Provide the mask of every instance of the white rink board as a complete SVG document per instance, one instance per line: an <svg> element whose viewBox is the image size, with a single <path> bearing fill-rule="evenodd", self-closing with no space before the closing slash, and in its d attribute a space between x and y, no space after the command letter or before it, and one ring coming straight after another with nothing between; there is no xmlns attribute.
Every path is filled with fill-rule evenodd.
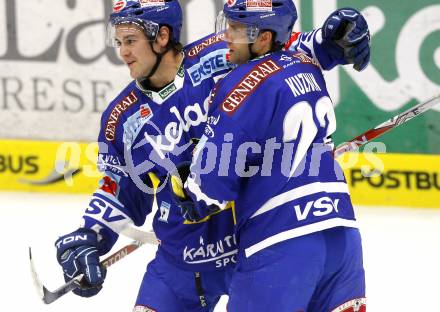
<svg viewBox="0 0 440 312"><path fill-rule="evenodd" d="M0 275L2 279L2 294L0 304L0 311L69 312L119 311L131 311L147 262L154 257L155 247L150 245L143 247L110 268L104 287L100 294L92 298L85 299L69 294L50 305L44 305L39 299L33 287L28 260L28 246L32 246L36 267L43 282L51 291L64 283L60 269L56 261L53 243L58 236L76 228L83 210L88 201L88 196L55 195L20 193L0 193L0 230L2 250L0 261ZM438 281L440 277L440 250L438 243L440 239L440 210L417 209L357 207L357 214L361 227L364 245L365 264L367 278L368 311L374 312L391 311L431 311L435 305L432 299L438 297ZM217 307L215 311L225 311L224 299ZM117 248L130 241L124 238L118 242ZM147 220L146 231L152 220Z"/></svg>

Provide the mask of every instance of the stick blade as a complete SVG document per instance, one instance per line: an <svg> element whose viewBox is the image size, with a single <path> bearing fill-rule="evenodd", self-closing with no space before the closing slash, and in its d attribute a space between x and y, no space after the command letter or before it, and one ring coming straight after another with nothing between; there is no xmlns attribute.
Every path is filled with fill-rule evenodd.
<svg viewBox="0 0 440 312"><path fill-rule="evenodd" d="M32 251L30 246L29 249L29 254L30 268L33 280L33 283L40 299L44 302L45 292L47 290L42 284L35 269L35 267L32 256Z"/></svg>
<svg viewBox="0 0 440 312"><path fill-rule="evenodd" d="M81 274L67 283L52 292L47 289L47 288L43 286L43 297L42 299L45 304L49 304L55 301L67 293L78 287L79 283L79 280L84 276Z"/></svg>
<svg viewBox="0 0 440 312"><path fill-rule="evenodd" d="M30 267L34 285L40 298L45 304L49 304L55 301L61 297L65 294L78 287L80 282L83 277L83 273L79 275L67 283L63 285L54 291L49 291L42 283L37 274L33 260L31 247L29 247L29 253Z"/></svg>
<svg viewBox="0 0 440 312"><path fill-rule="evenodd" d="M29 246L29 255L31 271L33 279L34 284L39 295L42 300L45 304L49 304L57 300L64 295L69 292L77 288L81 288L83 277L84 279L84 274L79 274L69 281L55 290L53 291L48 290L41 282L38 276L33 262L31 249ZM144 244L139 241L133 241L128 245L122 248L105 259L101 264L106 266L110 266L117 262ZM157 239L155 239L154 233L149 235L149 240L157 244Z"/></svg>
<svg viewBox="0 0 440 312"><path fill-rule="evenodd" d="M50 291L43 285L43 297L42 299L45 304L49 304L57 300L64 295L77 288L80 287L81 280L83 279L84 275L80 274L65 284L53 291L54 292Z"/></svg>

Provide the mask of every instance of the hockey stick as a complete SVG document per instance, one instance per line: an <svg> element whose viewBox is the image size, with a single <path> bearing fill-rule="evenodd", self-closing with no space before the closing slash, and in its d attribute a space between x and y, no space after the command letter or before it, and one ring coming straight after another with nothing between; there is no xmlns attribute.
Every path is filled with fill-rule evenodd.
<svg viewBox="0 0 440 312"><path fill-rule="evenodd" d="M133 240L148 244L157 245L159 244L159 241L155 234L152 230L147 232L148 231L143 231L131 226L130 226L121 231L120 234L124 235L124 236Z"/></svg>
<svg viewBox="0 0 440 312"><path fill-rule="evenodd" d="M396 127L406 122L432 108L440 103L440 94L427 101L419 104L418 104L402 113L379 125L374 128L369 130L336 148L334 152L335 158L346 152L358 150L357 149L361 146L378 137ZM60 298L63 295L80 286L83 275L79 275L59 288L52 292L47 289L40 281L34 267L32 259L31 249L29 247L29 252L31 269L35 284L44 303L49 304ZM149 243L157 243L157 241L153 241L152 237L148 238L148 237L142 241L144 242L135 241L119 250L101 262L101 264L107 267L112 265L138 248L146 242ZM128 231L125 235L129 236L134 235L139 236L138 233ZM149 234L154 235L154 233Z"/></svg>
<svg viewBox="0 0 440 312"><path fill-rule="evenodd" d="M67 293L80 286L83 278L83 273L77 276L68 282L53 291L49 291L41 282L35 269L31 252L31 248L29 247L30 266L34 284L41 298L45 304L49 304L55 301ZM107 268L108 267L114 264L137 249L145 243L138 241L134 241L120 249L103 260L101 264ZM154 235L154 233L152 233L147 241L150 242Z"/></svg>
<svg viewBox="0 0 440 312"><path fill-rule="evenodd" d="M440 104L440 94L428 100L418 104L407 110L373 128L367 131L356 137L350 141L344 143L335 149L334 156L337 157L346 152L358 150L359 147L378 137L394 128L405 123L415 117L421 114L430 109L436 105Z"/></svg>

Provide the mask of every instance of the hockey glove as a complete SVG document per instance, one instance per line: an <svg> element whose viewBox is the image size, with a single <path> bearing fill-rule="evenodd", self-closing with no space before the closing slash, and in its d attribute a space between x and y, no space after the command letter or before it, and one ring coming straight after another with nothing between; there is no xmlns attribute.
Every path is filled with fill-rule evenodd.
<svg viewBox="0 0 440 312"><path fill-rule="evenodd" d="M186 162L177 166L177 172L173 172L170 176L170 182L169 184L173 198L177 205L180 207L182 215L185 219L191 222L197 222L214 213L219 211L221 209L219 207L214 205L206 206L200 206L199 203L195 203L187 193L185 192L184 185L190 173L190 163Z"/></svg>
<svg viewBox="0 0 440 312"><path fill-rule="evenodd" d="M358 71L362 71L369 63L370 57L370 35L367 22L360 12L352 8L343 8L337 10L330 15L324 23L322 28L323 38L323 45L325 45L325 49L336 59L344 58L349 64L353 64L353 68Z"/></svg>
<svg viewBox="0 0 440 312"><path fill-rule="evenodd" d="M79 274L84 274L80 287L73 290L74 293L82 297L90 297L95 295L101 290L106 274L106 269L100 265L99 260L97 234L92 230L81 228L72 233L62 236L54 243L57 250L57 259L63 270L66 283Z"/></svg>

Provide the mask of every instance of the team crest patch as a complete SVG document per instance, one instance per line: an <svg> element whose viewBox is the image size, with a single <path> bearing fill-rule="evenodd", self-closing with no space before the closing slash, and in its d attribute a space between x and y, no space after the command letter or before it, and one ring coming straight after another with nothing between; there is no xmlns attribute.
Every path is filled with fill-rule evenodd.
<svg viewBox="0 0 440 312"><path fill-rule="evenodd" d="M246 0L246 9L249 11L271 11L272 9L272 0Z"/></svg>
<svg viewBox="0 0 440 312"><path fill-rule="evenodd" d="M335 309L330 312L366 312L366 298L358 298L349 301L341 305Z"/></svg>
<svg viewBox="0 0 440 312"><path fill-rule="evenodd" d="M156 6L165 5L165 1L163 0L139 0L141 7L147 7Z"/></svg>
<svg viewBox="0 0 440 312"><path fill-rule="evenodd" d="M227 4L229 7L233 6L236 2L236 0L227 0Z"/></svg>
<svg viewBox="0 0 440 312"><path fill-rule="evenodd" d="M116 195L118 191L118 186L117 182L112 179L108 176L104 176L102 180L100 182L101 184L100 189L109 194L116 196Z"/></svg>
<svg viewBox="0 0 440 312"><path fill-rule="evenodd" d="M121 11L125 8L126 4L126 0L120 0L122 1L118 1L114 4L113 8L113 12L116 13L120 12Z"/></svg>
<svg viewBox="0 0 440 312"><path fill-rule="evenodd" d="M151 116L152 112L152 111L149 105L148 104L144 104L140 106L140 117L143 118L147 118Z"/></svg>

